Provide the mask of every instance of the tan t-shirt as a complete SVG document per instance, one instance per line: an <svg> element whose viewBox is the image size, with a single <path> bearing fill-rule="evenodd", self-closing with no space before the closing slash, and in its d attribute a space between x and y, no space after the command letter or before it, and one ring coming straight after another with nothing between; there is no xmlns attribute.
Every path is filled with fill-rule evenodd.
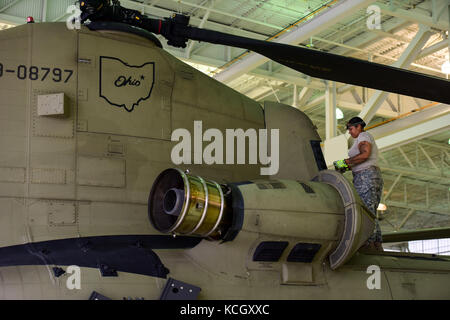
<svg viewBox="0 0 450 320"><path fill-rule="evenodd" d="M371 149L371 153L368 159L362 163L359 164L352 167L352 172L357 172L366 169L371 166L378 166L378 149L374 139L370 133L366 132L361 132L355 140L351 148L349 149L348 154L350 158L360 154L359 147L359 143L366 141L370 143L372 148Z"/></svg>

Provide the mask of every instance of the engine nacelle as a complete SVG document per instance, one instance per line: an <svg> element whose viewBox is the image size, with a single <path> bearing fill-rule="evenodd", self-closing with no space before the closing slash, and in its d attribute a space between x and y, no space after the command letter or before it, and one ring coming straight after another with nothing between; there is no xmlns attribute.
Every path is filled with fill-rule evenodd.
<svg viewBox="0 0 450 320"><path fill-rule="evenodd" d="M239 232L249 232L284 239L294 239L298 243L309 244L321 251L320 257L328 256L331 268L335 269L347 261L372 234L374 227L373 216L363 203L350 183L340 174L334 171L323 170L311 181L275 180L262 180L228 184L221 186L215 182L185 173L177 169L168 169L159 175L152 188L149 199L149 217L152 224L159 231L176 235L191 235L216 240L232 241Z"/></svg>

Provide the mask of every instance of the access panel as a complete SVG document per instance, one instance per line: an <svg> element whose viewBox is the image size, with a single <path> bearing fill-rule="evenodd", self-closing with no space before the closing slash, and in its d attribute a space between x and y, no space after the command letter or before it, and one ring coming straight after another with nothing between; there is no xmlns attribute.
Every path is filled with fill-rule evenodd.
<svg viewBox="0 0 450 320"><path fill-rule="evenodd" d="M79 110L78 117L78 131L101 133L147 138L170 139L171 131L171 101L174 73L162 54L160 49L148 40L126 33L116 34L84 30L79 35L79 53L78 64L79 68L78 89Z"/></svg>

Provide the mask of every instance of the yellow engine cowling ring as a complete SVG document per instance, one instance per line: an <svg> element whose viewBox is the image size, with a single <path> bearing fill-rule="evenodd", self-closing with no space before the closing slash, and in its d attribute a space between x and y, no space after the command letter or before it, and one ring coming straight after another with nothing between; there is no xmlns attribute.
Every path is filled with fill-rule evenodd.
<svg viewBox="0 0 450 320"><path fill-rule="evenodd" d="M156 229L164 233L172 233L176 235L188 235L215 239L221 236L221 223L224 223L224 214L226 210L224 195L222 189L218 183L196 176L188 174L178 169L167 169L160 174L155 181L151 190L149 200L149 217L152 224Z"/></svg>

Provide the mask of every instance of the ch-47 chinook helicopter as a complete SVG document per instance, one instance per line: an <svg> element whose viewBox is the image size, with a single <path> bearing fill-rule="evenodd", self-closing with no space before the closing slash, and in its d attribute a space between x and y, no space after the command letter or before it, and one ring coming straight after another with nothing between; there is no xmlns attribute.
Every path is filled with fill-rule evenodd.
<svg viewBox="0 0 450 320"><path fill-rule="evenodd" d="M320 146L320 138L309 118L299 110L277 103L259 104L199 72L167 53L153 34L162 34L175 46L185 46L187 38L243 48L263 54L278 62L315 77L369 87L450 104L450 86L448 81L404 70L302 48L260 41L189 27L187 17L179 15L156 21L107 0L81 2L83 26L78 30L69 30L64 23L27 24L0 32L0 116L2 128L0 162L0 299L121 299L128 297L150 299L402 299L450 298L450 258L442 256L367 251L359 250L373 230L373 216L363 204L354 189L340 173L327 170ZM170 139L174 129L183 128L195 134L194 123L200 119L204 130L213 128L224 134L227 129L279 129L279 170L272 176L262 175L258 164L212 164L174 165L170 155L176 143ZM380 269L379 287L369 291L367 270L371 266ZM412 238L397 234L395 242ZM448 236L448 230L441 231L441 236Z"/></svg>

